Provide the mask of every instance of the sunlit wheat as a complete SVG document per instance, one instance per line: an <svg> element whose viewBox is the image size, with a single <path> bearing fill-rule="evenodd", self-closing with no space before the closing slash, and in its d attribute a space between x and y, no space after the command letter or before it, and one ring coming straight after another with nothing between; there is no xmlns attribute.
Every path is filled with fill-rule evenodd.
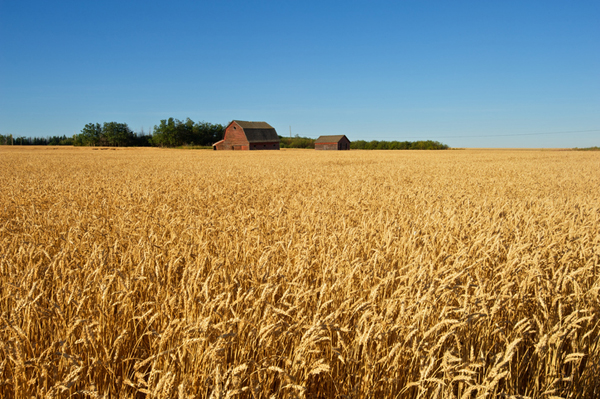
<svg viewBox="0 0 600 399"><path fill-rule="evenodd" d="M595 152L545 151L356 151L329 153L311 151L227 152L142 149L99 150L92 148L0 148L0 165L4 173L0 190L0 397L245 398L385 397L494 398L594 398L600 396L600 154Z"/></svg>

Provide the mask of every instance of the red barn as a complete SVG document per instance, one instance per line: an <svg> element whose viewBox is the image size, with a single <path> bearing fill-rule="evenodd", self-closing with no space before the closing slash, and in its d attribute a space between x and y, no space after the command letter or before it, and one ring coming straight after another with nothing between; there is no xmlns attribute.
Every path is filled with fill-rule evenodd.
<svg viewBox="0 0 600 399"><path fill-rule="evenodd" d="M350 142L348 138L344 135L331 135L329 136L320 136L315 142L315 150L350 150Z"/></svg>
<svg viewBox="0 0 600 399"><path fill-rule="evenodd" d="M223 140L212 145L215 150L280 150L280 140L275 129L266 122L256 122L233 120L227 127L225 131Z"/></svg>

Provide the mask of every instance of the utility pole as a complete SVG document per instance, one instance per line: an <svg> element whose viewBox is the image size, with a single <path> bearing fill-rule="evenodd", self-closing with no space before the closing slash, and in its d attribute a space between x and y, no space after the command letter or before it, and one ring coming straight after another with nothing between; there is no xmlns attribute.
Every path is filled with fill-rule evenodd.
<svg viewBox="0 0 600 399"><path fill-rule="evenodd" d="M292 137L291 125L289 126L290 132L290 140Z"/></svg>

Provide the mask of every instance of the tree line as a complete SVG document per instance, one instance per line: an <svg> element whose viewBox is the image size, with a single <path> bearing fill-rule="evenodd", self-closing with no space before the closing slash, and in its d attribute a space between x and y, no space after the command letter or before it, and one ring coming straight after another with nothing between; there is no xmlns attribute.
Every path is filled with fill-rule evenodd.
<svg viewBox="0 0 600 399"><path fill-rule="evenodd" d="M11 134L5 135L0 134L0 145L73 145L73 137L67 137L66 135L60 136L54 136L42 138L40 137L28 137L22 136L14 137Z"/></svg>
<svg viewBox="0 0 600 399"><path fill-rule="evenodd" d="M189 118L184 121L171 118L160 121L160 125L154 127L154 132L151 139L151 144L156 146L163 147L196 146L210 146L223 138L225 127L220 124L214 124L206 122L194 122Z"/></svg>
<svg viewBox="0 0 600 399"><path fill-rule="evenodd" d="M79 146L114 146L118 147L133 146L149 146L150 142L151 136L143 133L139 134L132 131L126 123L110 122L105 122L104 124L96 123L87 123L80 133L74 136L74 145Z"/></svg>
<svg viewBox="0 0 600 399"><path fill-rule="evenodd" d="M301 137L297 135L292 137L279 136L280 142L280 148L308 148L306 149L314 148L314 144L316 139L305 137Z"/></svg>
<svg viewBox="0 0 600 399"><path fill-rule="evenodd" d="M64 135L44 138L30 137L14 137L10 135L0 135L0 145L64 145L87 146L113 146L117 147L134 146L180 147L185 146L194 146L209 147L223 138L225 126L206 122L195 122L189 118L184 121L171 118L161 120L149 133L132 131L126 123L113 122L95 123L87 123L79 134L68 137ZM417 141L370 141L358 140L351 142L350 149L375 150L442 150L449 149L448 145L433 140ZM280 136L280 148L314 148L315 139L296 135L295 137L286 137Z"/></svg>
<svg viewBox="0 0 600 399"><path fill-rule="evenodd" d="M145 133L142 128L141 132L133 132L126 123L113 122L95 123L87 123L79 134L69 137L65 135L42 138L38 137L14 137L10 135L0 135L0 145L64 145L87 146L112 146L116 147L137 146L141 147L148 146L168 147L191 146L210 146L223 138L225 127L220 124L214 124L207 122L195 122L188 118L184 121L172 118L161 120L160 124L154 126L153 132Z"/></svg>
<svg viewBox="0 0 600 399"><path fill-rule="evenodd" d="M86 125L79 135L76 135L74 145L95 146L149 146L168 147L191 146L210 146L215 142L221 139L225 128L220 124L214 124L207 122L195 122L189 118L184 121L172 118L161 120L160 124L154 126L154 132L147 134L134 132L124 123L106 122L102 125L90 123Z"/></svg>
<svg viewBox="0 0 600 399"><path fill-rule="evenodd" d="M350 149L379 150L445 150L449 148L449 146L440 142L431 140L419 141L379 141L375 140L371 141L358 140L351 142Z"/></svg>
<svg viewBox="0 0 600 399"><path fill-rule="evenodd" d="M449 146L440 142L431 140L421 141L379 141L375 140L371 141L358 140L356 141L351 141L350 149L373 150L444 150L449 148ZM297 135L294 137L286 137L280 136L280 148L314 148L316 139L305 137L300 137Z"/></svg>

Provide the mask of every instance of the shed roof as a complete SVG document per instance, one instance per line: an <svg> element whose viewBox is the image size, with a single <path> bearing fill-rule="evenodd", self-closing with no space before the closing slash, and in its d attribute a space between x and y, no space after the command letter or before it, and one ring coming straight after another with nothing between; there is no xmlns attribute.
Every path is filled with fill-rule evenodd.
<svg viewBox="0 0 600 399"><path fill-rule="evenodd" d="M345 135L326 135L324 136L320 136L315 142L315 144L324 143L336 143L340 141L341 139L345 137ZM349 141L347 137L345 138Z"/></svg>
<svg viewBox="0 0 600 399"><path fill-rule="evenodd" d="M243 128L247 139L249 143L256 142L280 142L279 137L275 129L267 123L265 122L243 121L235 120L231 122L234 122Z"/></svg>

